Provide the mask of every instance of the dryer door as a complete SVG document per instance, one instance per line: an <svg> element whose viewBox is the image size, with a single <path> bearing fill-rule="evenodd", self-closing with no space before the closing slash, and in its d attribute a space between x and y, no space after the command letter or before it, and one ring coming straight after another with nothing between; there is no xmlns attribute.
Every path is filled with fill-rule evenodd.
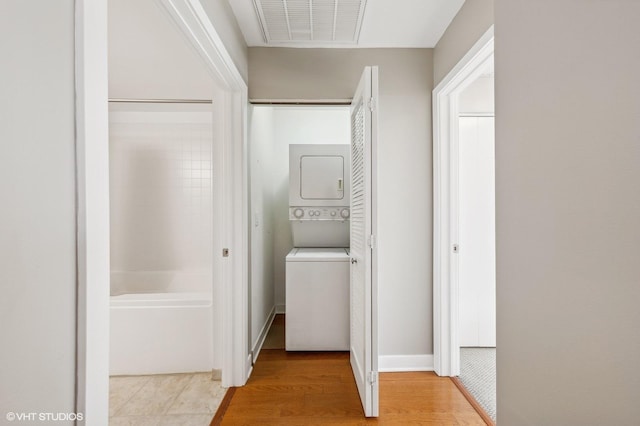
<svg viewBox="0 0 640 426"><path fill-rule="evenodd" d="M350 144L290 144L289 149L289 207L302 207L306 206L313 207L348 207L350 203Z"/></svg>
<svg viewBox="0 0 640 426"><path fill-rule="evenodd" d="M345 160L344 156L330 156L306 155L301 157L300 164L300 170L301 198L307 200L340 200L344 198Z"/></svg>

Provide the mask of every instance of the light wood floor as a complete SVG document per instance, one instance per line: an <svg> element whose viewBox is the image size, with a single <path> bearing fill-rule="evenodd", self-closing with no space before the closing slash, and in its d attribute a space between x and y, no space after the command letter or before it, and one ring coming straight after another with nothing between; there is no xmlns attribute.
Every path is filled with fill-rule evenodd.
<svg viewBox="0 0 640 426"><path fill-rule="evenodd" d="M443 378L431 373L380 373L380 417L376 419L365 419L362 410L355 383L350 369L348 352L303 353L288 353L283 350L262 350L251 377L246 385L237 389L222 420L222 425L362 425L372 424L393 425L485 425L481 418L449 378Z"/></svg>

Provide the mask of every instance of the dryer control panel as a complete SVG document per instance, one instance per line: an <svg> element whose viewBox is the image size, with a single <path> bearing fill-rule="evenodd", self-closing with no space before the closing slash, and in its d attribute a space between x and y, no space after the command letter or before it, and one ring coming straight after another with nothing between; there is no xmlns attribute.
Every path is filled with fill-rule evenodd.
<svg viewBox="0 0 640 426"><path fill-rule="evenodd" d="M308 207L302 206L298 207L290 207L289 214L289 220L333 220L344 221L349 219L350 215L349 207Z"/></svg>

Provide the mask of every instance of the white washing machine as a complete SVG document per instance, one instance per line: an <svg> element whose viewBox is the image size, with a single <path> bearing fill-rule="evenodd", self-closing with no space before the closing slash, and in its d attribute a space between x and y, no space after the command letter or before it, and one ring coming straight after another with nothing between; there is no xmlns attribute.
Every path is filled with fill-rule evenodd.
<svg viewBox="0 0 640 426"><path fill-rule="evenodd" d="M350 275L349 260L350 260L348 248L294 248L286 257L286 350L291 351L348 351L350 342L349 311L349 279Z"/></svg>

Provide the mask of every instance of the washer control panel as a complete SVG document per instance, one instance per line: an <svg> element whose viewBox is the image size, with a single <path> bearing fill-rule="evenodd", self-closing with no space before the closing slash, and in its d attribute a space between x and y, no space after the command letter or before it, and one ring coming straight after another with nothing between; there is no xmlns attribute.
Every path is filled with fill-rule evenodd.
<svg viewBox="0 0 640 426"><path fill-rule="evenodd" d="M339 220L341 221L348 220L350 216L350 212L349 207L290 207L289 216L289 220Z"/></svg>

